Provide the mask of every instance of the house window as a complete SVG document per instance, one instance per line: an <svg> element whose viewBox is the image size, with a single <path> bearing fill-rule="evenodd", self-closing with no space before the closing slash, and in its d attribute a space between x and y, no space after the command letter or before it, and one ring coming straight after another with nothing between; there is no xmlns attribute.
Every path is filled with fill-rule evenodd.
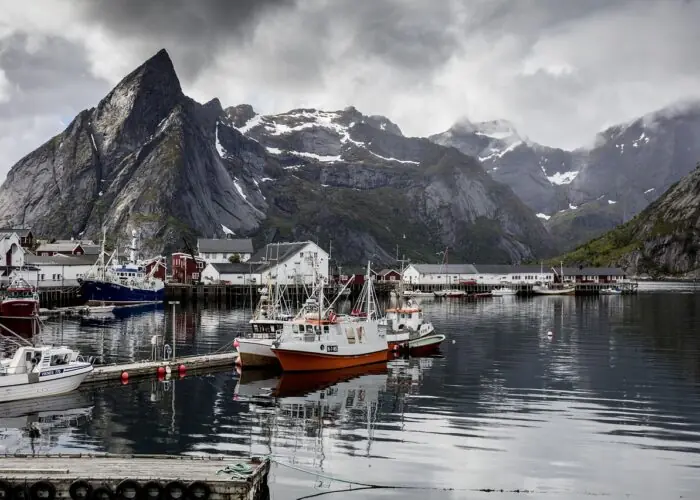
<svg viewBox="0 0 700 500"><path fill-rule="evenodd" d="M41 281L45 280L45 274L40 274L39 276L39 280Z"/></svg>
<svg viewBox="0 0 700 500"><path fill-rule="evenodd" d="M52 276L52 280L56 281L61 280L61 274L53 274Z"/></svg>
<svg viewBox="0 0 700 500"><path fill-rule="evenodd" d="M204 267L204 263L202 262L197 262L197 268L199 269L203 269Z"/></svg>
<svg viewBox="0 0 700 500"><path fill-rule="evenodd" d="M195 273L197 272L193 273L192 274L192 279L199 279L199 273Z"/></svg>

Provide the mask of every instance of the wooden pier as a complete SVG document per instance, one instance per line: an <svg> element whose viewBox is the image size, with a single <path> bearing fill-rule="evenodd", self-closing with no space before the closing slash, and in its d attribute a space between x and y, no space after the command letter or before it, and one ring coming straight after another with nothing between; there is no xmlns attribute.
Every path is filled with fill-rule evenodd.
<svg viewBox="0 0 700 500"><path fill-rule="evenodd" d="M575 295L598 295L602 290L614 287L619 288L623 294L635 294L638 290L638 283L635 281L626 281L618 283L588 283L584 282L574 283L575 289ZM467 298L490 294L492 290L501 286L500 284L451 284L448 288L465 291ZM405 290L421 290L419 291L430 293L444 289L446 285L414 285L404 284ZM533 288L533 284L514 283L508 286L517 289L518 295L527 296L535 295ZM398 290L398 283L393 287Z"/></svg>
<svg viewBox="0 0 700 500"><path fill-rule="evenodd" d="M48 500L61 499L84 500L140 499L149 500L259 500L270 499L267 481L270 465L269 459L252 458L246 461L234 460L229 457L201 457L158 455L60 454L36 455L0 455L0 499L39 499Z"/></svg>
<svg viewBox="0 0 700 500"><path fill-rule="evenodd" d="M133 378L156 377L171 373L173 374L198 373L209 370L224 367L234 368L238 355L237 351L203 355L187 356L161 360L150 360L121 364L97 365L84 383L118 380L127 381Z"/></svg>

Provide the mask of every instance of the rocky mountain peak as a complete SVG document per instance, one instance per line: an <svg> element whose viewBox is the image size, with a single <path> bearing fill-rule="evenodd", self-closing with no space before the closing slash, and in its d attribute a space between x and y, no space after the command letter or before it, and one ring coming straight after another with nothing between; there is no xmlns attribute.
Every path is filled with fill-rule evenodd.
<svg viewBox="0 0 700 500"><path fill-rule="evenodd" d="M239 105L226 108L225 111L226 116L230 119L233 126L237 128L241 128L257 115L257 114L252 106L248 104L239 104Z"/></svg>

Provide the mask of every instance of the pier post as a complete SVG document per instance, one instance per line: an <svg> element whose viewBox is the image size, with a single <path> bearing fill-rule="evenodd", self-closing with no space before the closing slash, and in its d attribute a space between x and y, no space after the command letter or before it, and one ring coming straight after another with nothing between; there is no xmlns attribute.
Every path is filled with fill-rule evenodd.
<svg viewBox="0 0 700 500"><path fill-rule="evenodd" d="M170 301L169 304L172 305L172 334L173 338L172 345L172 359L175 360L176 358L176 341L177 343L176 334L176 315L175 317L176 306L181 303L178 301Z"/></svg>

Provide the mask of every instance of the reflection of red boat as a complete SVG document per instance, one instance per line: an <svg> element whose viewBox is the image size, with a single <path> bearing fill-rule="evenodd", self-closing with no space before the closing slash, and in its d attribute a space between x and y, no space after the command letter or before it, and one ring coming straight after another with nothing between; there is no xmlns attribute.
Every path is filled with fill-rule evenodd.
<svg viewBox="0 0 700 500"><path fill-rule="evenodd" d="M375 375L382 374L387 372L387 366L386 362L376 363L376 364L357 366L342 369L310 372L284 372L281 376L273 395L277 397L287 397L302 396L307 394L336 384L345 381L365 375Z"/></svg>
<svg viewBox="0 0 700 500"><path fill-rule="evenodd" d="M0 299L0 323L14 332L23 335L31 335L38 330L39 302L39 296L35 289L28 282L22 278L15 278Z"/></svg>

